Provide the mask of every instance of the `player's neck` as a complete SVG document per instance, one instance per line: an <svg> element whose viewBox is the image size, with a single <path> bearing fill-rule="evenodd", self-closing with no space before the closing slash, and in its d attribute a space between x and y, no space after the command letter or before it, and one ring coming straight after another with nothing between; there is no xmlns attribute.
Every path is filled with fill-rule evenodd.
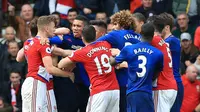
<svg viewBox="0 0 200 112"><path fill-rule="evenodd" d="M161 34L158 32L154 32L154 36L160 36L161 38Z"/></svg>
<svg viewBox="0 0 200 112"><path fill-rule="evenodd" d="M41 38L48 38L47 34L45 32L39 31L38 30L37 36L39 36Z"/></svg>
<svg viewBox="0 0 200 112"><path fill-rule="evenodd" d="M170 33L169 31L168 34L167 32L163 38L165 39L172 35L171 31Z"/></svg>

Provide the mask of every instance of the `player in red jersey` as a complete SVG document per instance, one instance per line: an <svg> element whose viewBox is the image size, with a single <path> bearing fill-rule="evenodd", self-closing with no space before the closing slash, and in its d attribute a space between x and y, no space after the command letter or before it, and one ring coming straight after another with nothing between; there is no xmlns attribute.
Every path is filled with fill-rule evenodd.
<svg viewBox="0 0 200 112"><path fill-rule="evenodd" d="M33 112L38 111L46 111L44 112L50 111L51 107L47 106L50 102L49 95L48 97L49 92L47 92L47 84L50 84L50 81L52 77L53 76L49 74L55 74L53 75L59 76L68 77L72 75L71 73L64 71L61 70L53 66L52 62L51 53L51 49L49 45L44 45L43 47L40 43L40 38L47 38L53 36L53 33L55 29L55 24L54 20L55 19L50 16L43 16L38 19L38 21L37 25L38 29L37 38L33 38L27 46L26 45L24 49L25 51L24 52L27 58L28 64L28 72L27 77L24 82L22 86L22 92L23 110L24 112L28 112L33 111ZM53 108L55 109L51 111L57 111L56 107Z"/></svg>
<svg viewBox="0 0 200 112"><path fill-rule="evenodd" d="M87 45L81 49L77 50L70 56L63 59L59 62L58 67L61 68L69 67L73 64L77 62L82 62L87 72L90 79L91 87L91 89L89 101L87 107L87 112L119 112L119 87L118 83L114 69L110 64L109 62L109 58L111 55L110 49L111 47L109 43L105 41L98 42L94 42L95 40L96 34L95 30L93 26L85 26L82 32L83 40L83 42Z"/></svg>
<svg viewBox="0 0 200 112"><path fill-rule="evenodd" d="M177 92L177 86L176 82L174 78L172 66L172 60L171 53L169 47L161 37L162 29L155 28L154 37L151 44L155 47L157 48L163 53L164 57L164 67L162 72L160 72L158 77L154 82L153 86L154 100L155 112L170 112L170 110L174 103L176 98ZM155 20L151 18L149 18L153 20L149 21L153 23L153 21Z"/></svg>

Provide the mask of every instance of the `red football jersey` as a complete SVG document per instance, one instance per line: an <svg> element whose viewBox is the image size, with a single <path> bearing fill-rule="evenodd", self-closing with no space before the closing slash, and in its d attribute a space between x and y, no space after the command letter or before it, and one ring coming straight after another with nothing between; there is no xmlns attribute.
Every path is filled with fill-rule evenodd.
<svg viewBox="0 0 200 112"><path fill-rule="evenodd" d="M69 57L70 60L74 62L79 62L83 63L89 77L91 85L91 95L97 94L97 93L108 90L112 90L119 89L118 80L117 82L116 75L114 69L110 64L109 62L109 58L111 55L110 49L111 47L109 43L105 41L101 41L103 42L96 42L88 45L79 50L77 50L70 56Z"/></svg>
<svg viewBox="0 0 200 112"><path fill-rule="evenodd" d="M52 74L51 76L46 70L43 63L42 58L46 56L51 56L51 50L49 45L42 45L40 44L40 40L37 38L33 38L33 39L29 41L27 40L24 44L24 51L28 64L28 72L27 77L32 77L45 83L49 82L50 78L52 78Z"/></svg>
<svg viewBox="0 0 200 112"><path fill-rule="evenodd" d="M160 36L154 36L154 37L151 44L162 52L164 56L164 64L163 71L161 71L158 77L157 82L157 87L153 88L153 90L160 90L173 89L177 90L177 86L176 82L174 78L172 66L172 60L171 53L169 47L165 42Z"/></svg>

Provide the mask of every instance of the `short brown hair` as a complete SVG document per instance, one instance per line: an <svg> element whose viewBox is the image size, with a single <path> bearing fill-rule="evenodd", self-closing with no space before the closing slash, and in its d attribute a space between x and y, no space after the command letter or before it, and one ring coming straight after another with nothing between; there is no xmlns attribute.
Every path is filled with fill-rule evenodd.
<svg viewBox="0 0 200 112"><path fill-rule="evenodd" d="M122 27L125 29L134 29L135 31L136 24L135 26L135 22L130 11L128 10L123 10L119 12L118 12L111 16L111 23L114 24L112 23L117 23Z"/></svg>
<svg viewBox="0 0 200 112"><path fill-rule="evenodd" d="M155 18L154 24L156 29L156 31L161 32L162 32L163 28L167 25L171 26L170 27L170 32L174 26L174 20L173 16L167 13L163 13L159 15Z"/></svg>
<svg viewBox="0 0 200 112"><path fill-rule="evenodd" d="M48 16L43 16L39 17L37 21L37 25L38 29L51 23L51 22L55 23L56 26L56 18L54 16L50 15Z"/></svg>

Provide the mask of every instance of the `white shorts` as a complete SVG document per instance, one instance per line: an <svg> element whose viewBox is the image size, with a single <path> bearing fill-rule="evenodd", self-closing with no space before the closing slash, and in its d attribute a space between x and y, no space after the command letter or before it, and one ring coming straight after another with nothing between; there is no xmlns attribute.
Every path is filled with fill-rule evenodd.
<svg viewBox="0 0 200 112"><path fill-rule="evenodd" d="M119 90L107 90L109 91L105 91L101 92L89 97L89 100L87 106L86 112L119 112L119 98L120 100Z"/></svg>
<svg viewBox="0 0 200 112"><path fill-rule="evenodd" d="M177 91L173 89L169 89L167 90L157 90L153 91L153 95L154 103L155 112L170 112L170 110L172 107L175 101L177 95Z"/></svg>
<svg viewBox="0 0 200 112"><path fill-rule="evenodd" d="M52 91L47 91L47 88L46 83L43 82L35 79L31 77L27 77L29 78L26 78L22 86L21 94L22 96L22 111L25 112L57 112L57 106L53 107L54 103L52 105L52 102L55 102L55 98L54 93L52 95Z"/></svg>

